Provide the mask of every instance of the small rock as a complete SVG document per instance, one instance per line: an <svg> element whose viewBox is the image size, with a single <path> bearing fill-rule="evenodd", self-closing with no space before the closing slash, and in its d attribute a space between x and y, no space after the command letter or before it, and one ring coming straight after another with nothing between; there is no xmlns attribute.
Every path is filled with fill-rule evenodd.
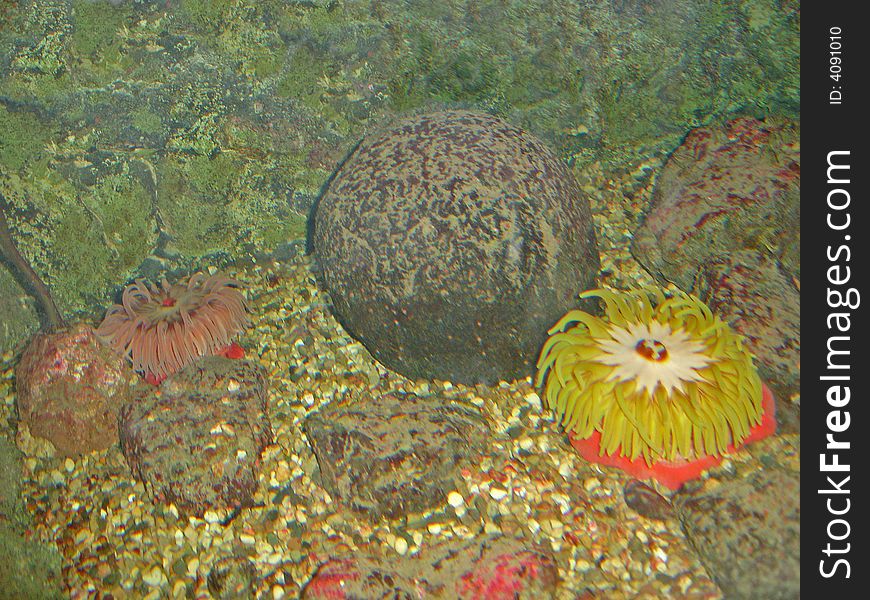
<svg viewBox="0 0 870 600"><path fill-rule="evenodd" d="M222 558L212 567L207 579L208 590L217 600L243 600L255 598L257 573L254 566L248 558L237 556Z"/></svg>
<svg viewBox="0 0 870 600"><path fill-rule="evenodd" d="M167 378L156 391L152 386L139 388L136 400L127 404L120 414L120 436L122 451L135 477L148 484L147 488L162 501L173 502L179 511L196 515L208 514L213 520L212 511L250 505L257 486L261 452L273 439L266 409L266 381L263 369L251 362L220 357L206 357ZM227 380L235 380L241 385L236 392L228 392Z"/></svg>
<svg viewBox="0 0 870 600"><path fill-rule="evenodd" d="M674 517L674 511L670 502L664 497L653 489L648 485L638 480L632 480L626 484L623 491L626 504L644 517L663 521Z"/></svg>
<svg viewBox="0 0 870 600"><path fill-rule="evenodd" d="M448 502L452 507L457 508L464 504L464 499L462 495L458 492L454 490L449 493L447 497Z"/></svg>
<svg viewBox="0 0 870 600"><path fill-rule="evenodd" d="M441 505L446 497L454 508L461 509L465 501L455 489L461 479L460 470L477 462L491 435L485 421L474 412L441 399L422 398L412 394L393 393L324 410L305 421L304 429L312 444L323 479L323 484L331 496L375 520L383 516L393 518Z"/></svg>

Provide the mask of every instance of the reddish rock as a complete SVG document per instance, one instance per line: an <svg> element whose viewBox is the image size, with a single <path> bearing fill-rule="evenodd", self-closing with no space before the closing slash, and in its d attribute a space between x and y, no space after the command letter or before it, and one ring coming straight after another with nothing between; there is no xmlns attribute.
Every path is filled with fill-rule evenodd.
<svg viewBox="0 0 870 600"><path fill-rule="evenodd" d="M64 331L37 334L23 352L16 370L16 399L19 418L27 424L32 434L49 440L62 455L73 456L107 448L118 442L118 413L121 405L130 398L129 377L131 373L124 360L99 341L90 325L78 324Z"/></svg>
<svg viewBox="0 0 870 600"><path fill-rule="evenodd" d="M657 182L652 207L642 226L636 231L632 251L640 263L659 279L676 283L683 291L694 292L747 339L762 375L780 401L779 408L782 431L799 431L799 406L788 400L800 389L799 349L800 297L800 161L799 124L781 119L760 120L740 117L723 125L695 129L669 158Z"/></svg>
<svg viewBox="0 0 870 600"><path fill-rule="evenodd" d="M459 598L465 600L503 600L549 598L554 595L558 579L556 567L551 553L542 547L527 544L520 540L504 537L484 537L474 540L449 542L422 550L418 555L407 557L358 556L332 559L320 567L303 591L303 598L314 600L349 600L375 598L417 599L426 598Z"/></svg>
<svg viewBox="0 0 870 600"><path fill-rule="evenodd" d="M632 252L642 265L657 276L675 283L684 290L690 290L701 266L711 258L727 256L736 251L751 250L770 256L781 263L786 273L799 277L800 217L800 162L799 125L785 121L761 121L750 118L738 118L724 125L700 128L690 132L683 144L671 155L657 181L652 207L643 224L635 233Z"/></svg>

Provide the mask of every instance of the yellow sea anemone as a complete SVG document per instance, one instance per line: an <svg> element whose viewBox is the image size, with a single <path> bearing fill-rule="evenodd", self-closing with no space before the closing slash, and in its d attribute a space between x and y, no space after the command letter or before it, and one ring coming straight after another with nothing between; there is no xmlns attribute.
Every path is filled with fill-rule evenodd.
<svg viewBox="0 0 870 600"><path fill-rule="evenodd" d="M648 466L658 461L688 460L724 453L729 445L738 446L762 420L762 384L741 337L696 297L684 293L645 288L629 292L619 292L597 289L580 294L580 298L599 297L606 304L603 318L578 310L569 311L550 331L538 361L537 386L545 382L545 400L566 429L582 440L600 431L600 455L620 454L632 461L642 455Z"/></svg>

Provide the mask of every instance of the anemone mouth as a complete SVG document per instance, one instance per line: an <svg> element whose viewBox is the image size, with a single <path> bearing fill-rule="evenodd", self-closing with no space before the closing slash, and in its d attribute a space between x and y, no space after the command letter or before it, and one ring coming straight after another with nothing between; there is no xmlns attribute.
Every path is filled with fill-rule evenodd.
<svg viewBox="0 0 870 600"><path fill-rule="evenodd" d="M179 370L199 357L216 353L231 343L233 337L249 324L247 302L237 281L221 276L206 276L200 272L170 285L165 279L158 285L140 279L127 286L122 295L122 302L111 307L96 333L111 346L128 358L136 370L159 379Z"/></svg>
<svg viewBox="0 0 870 600"><path fill-rule="evenodd" d="M741 338L696 297L680 292L666 293L661 289L648 288L622 293L599 289L586 292L580 297L600 297L606 306L601 318L579 310L570 311L551 329L538 361L537 385L545 385L544 398L564 427L581 440L599 432L601 456L616 454L633 460L641 455L646 462L685 460L724 454L728 447L737 446L762 419L762 384Z"/></svg>
<svg viewBox="0 0 870 600"><path fill-rule="evenodd" d="M713 359L706 354L704 344L692 338L689 332L681 328L673 328L670 323L664 323L654 320L649 323L630 322L623 327L612 325L609 330L609 338L597 340L601 353L599 362L614 367L610 377L623 382L634 380L637 386L650 396L654 395L656 388L662 386L669 395L675 390L685 391L687 383L701 380L701 372Z"/></svg>

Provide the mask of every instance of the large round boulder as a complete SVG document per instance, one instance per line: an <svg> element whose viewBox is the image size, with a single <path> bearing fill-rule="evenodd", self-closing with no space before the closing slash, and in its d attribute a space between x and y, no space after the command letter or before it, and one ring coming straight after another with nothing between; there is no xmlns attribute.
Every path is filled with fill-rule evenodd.
<svg viewBox="0 0 870 600"><path fill-rule="evenodd" d="M449 111L411 117L363 141L343 165L317 206L313 234L313 251L339 321L385 365L409 377L446 379L463 383L491 382L531 375L547 329L576 302L577 293L592 286L599 265L590 207L567 168L541 141L509 123L489 115L463 111Z"/></svg>

